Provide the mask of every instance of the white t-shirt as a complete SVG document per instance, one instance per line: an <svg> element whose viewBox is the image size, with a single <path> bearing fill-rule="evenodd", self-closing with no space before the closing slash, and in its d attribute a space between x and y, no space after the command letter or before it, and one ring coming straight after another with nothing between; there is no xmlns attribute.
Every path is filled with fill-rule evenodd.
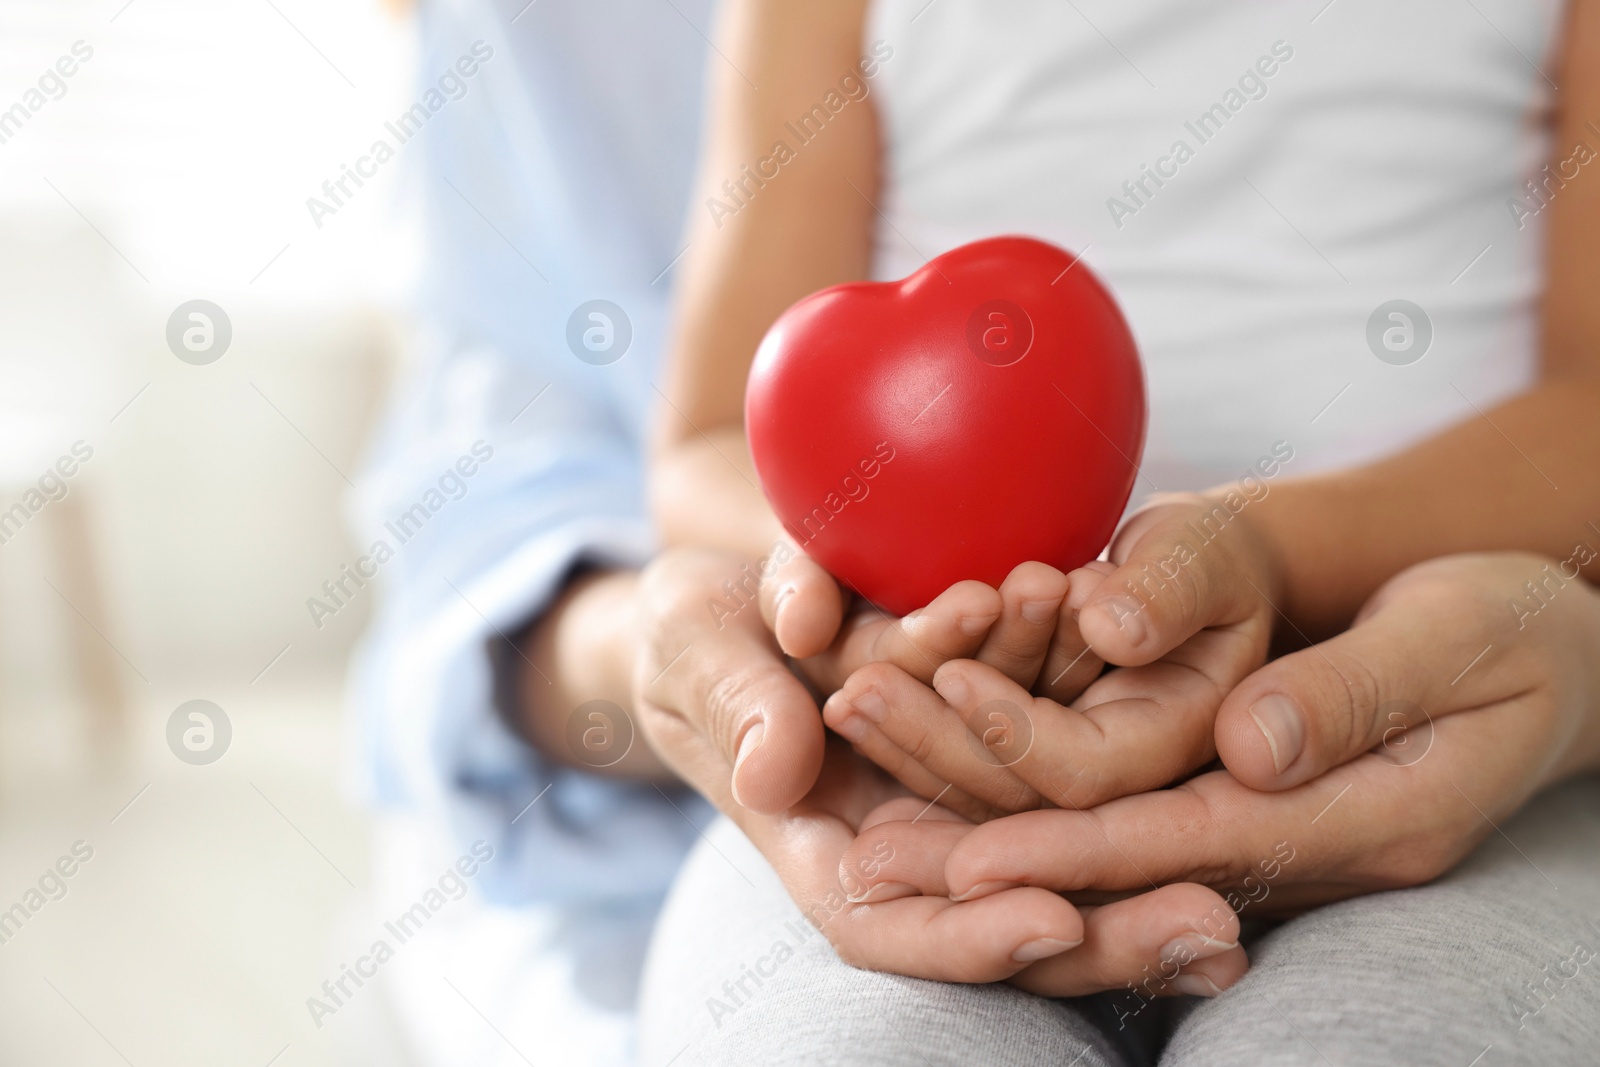
<svg viewBox="0 0 1600 1067"><path fill-rule="evenodd" d="M1561 4L1526 0L1407 0L1403 3L1158 0L878 0L869 16L864 45L893 48L871 85L885 141L874 274L900 278L940 252L981 237L1016 231L1051 240L1082 256L1116 293L1140 346L1151 396L1149 436L1137 496L1235 478L1282 440L1294 450L1288 474L1348 464L1395 450L1527 387L1536 374L1536 304L1541 282L1543 205L1524 186L1549 159L1552 54L1560 29ZM1369 318L1391 300L1410 300L1426 315L1380 313L1369 345Z"/></svg>

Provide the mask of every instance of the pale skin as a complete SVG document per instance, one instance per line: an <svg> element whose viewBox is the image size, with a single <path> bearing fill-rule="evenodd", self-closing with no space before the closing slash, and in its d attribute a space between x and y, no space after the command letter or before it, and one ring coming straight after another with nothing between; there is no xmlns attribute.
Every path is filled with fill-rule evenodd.
<svg viewBox="0 0 1600 1067"><path fill-rule="evenodd" d="M563 758L566 713L598 695L635 708L649 747L612 771L690 782L746 829L805 910L845 891L838 864L865 844L899 840L895 859L871 879L881 895L814 913L844 958L859 965L952 981L1005 979L1057 995L1118 986L1164 960L1167 942L1204 924L1283 817L1374 770L1411 775L1409 787L1374 778L1367 803L1355 788L1325 819L1331 855L1364 872L1340 893L1414 884L1437 875L1486 831L1440 801L1434 766L1446 768L1482 811L1497 820L1546 783L1596 765L1595 676L1572 647L1596 648L1591 593L1576 581L1504 660L1489 654L1450 695L1428 761L1404 768L1371 764L1383 733L1416 720L1382 718L1376 739L1363 716L1394 699L1441 711L1417 692L1465 666L1457 651L1512 616L1484 599L1530 559L1494 556L1407 569L1448 553L1522 550L1566 562L1600 509L1600 312L1589 297L1600 283L1600 185L1574 181L1550 205L1539 381L1528 391L1382 462L1309 478L1277 480L1221 537L1149 596L1119 604L1150 566L1170 558L1198 499L1161 501L1127 522L1108 564L1065 575L1032 564L997 589L964 582L907 620L844 619L848 603L824 571L799 553L760 589L760 606L718 628L705 604L744 563L769 554L782 530L758 493L740 422L743 381L760 335L785 306L814 288L867 276L880 158L874 109L853 103L773 182L718 230L702 213L682 266L680 308L652 477L653 508L669 550L645 572L586 576L535 627L526 651L549 678L525 686L528 734L555 758ZM859 60L862 2L796 7L774 0L729 3L716 43L734 69L713 65L713 107L699 204L744 162L764 157L784 116L800 112ZM1556 145L1561 156L1600 109L1600 4L1572 4L1561 63ZM1122 895L1142 887L1107 859L1065 878L1051 835L1089 806L1161 889L1080 910L1050 890ZM1008 768L980 758L958 732L977 694L1036 709L1034 749ZM1537 739L1509 744L1486 712L1514 701L1539 656L1549 665ZM1406 800L1429 807L1444 845L1426 861L1378 831ZM1288 864L1273 891L1286 908L1329 898L1326 865ZM1217 938L1182 968L1224 989L1245 970L1242 949ZM978 828L935 807L898 839L910 813L944 790L941 803L970 818L1055 805ZM784 663L795 656L828 700L826 721L856 744L828 743L813 697ZM1008 834L1027 841L1038 868L985 869L1006 858ZM1433 639L1406 646L1394 621L1409 612ZM1224 765L1175 790L1146 793L1221 756ZM1272 717L1256 704L1274 693L1294 700L1288 716ZM1145 925L1168 937L1160 945L1111 935ZM1265 663L1271 643L1318 646ZM859 698L871 691L889 711L878 722ZM1103 661L1127 667L1091 684ZM1205 832L1172 833L1174 816ZM1575 565L1591 581L1600 560ZM1014 886L976 893L986 879Z"/></svg>

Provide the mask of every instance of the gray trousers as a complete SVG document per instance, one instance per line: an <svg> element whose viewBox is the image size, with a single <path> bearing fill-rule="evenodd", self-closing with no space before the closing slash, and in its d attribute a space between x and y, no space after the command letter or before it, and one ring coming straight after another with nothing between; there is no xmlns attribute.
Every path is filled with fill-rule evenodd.
<svg viewBox="0 0 1600 1067"><path fill-rule="evenodd" d="M687 862L660 919L641 991L641 1067L708 1065L1047 1065L1051 1067L1253 1067L1257 1065L1438 1065L1442 1067L1600 1065L1600 777L1567 783L1538 797L1448 875L1426 886L1364 896L1311 911L1248 940L1253 969L1217 999L1156 1000L1129 1021L1125 993L1061 1000L1037 997L1003 985L955 985L856 970L841 962L823 937L807 925L762 857L732 824L719 820Z"/></svg>

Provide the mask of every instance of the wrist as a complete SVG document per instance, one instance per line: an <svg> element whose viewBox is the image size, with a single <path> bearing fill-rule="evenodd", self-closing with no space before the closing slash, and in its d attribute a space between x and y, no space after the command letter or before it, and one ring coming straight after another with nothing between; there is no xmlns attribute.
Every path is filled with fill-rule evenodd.
<svg viewBox="0 0 1600 1067"><path fill-rule="evenodd" d="M1265 480L1254 483L1254 496L1237 516L1256 538L1271 571L1274 588L1270 593L1274 607L1302 640L1321 641L1347 628L1365 599L1389 575L1372 569L1364 551L1371 539L1371 529L1360 529L1359 510L1363 492L1353 471L1276 482ZM1242 491L1247 485L1221 487Z"/></svg>
<svg viewBox="0 0 1600 1067"><path fill-rule="evenodd" d="M1264 514L1273 491L1270 486L1258 480L1224 484L1198 494L1207 506L1205 533L1226 514L1226 525L1236 531L1232 536L1235 563L1257 592L1279 615L1289 617L1286 601L1288 594L1287 555L1269 516Z"/></svg>
<svg viewBox="0 0 1600 1067"><path fill-rule="evenodd" d="M637 571L590 572L575 578L528 633L519 658L519 711L525 736L549 759L609 776L664 779L670 778L638 733L631 711L632 669L636 646L636 613ZM591 702L590 713L599 707L618 737L632 738L631 747L612 761L609 752L574 751L569 734L572 715Z"/></svg>

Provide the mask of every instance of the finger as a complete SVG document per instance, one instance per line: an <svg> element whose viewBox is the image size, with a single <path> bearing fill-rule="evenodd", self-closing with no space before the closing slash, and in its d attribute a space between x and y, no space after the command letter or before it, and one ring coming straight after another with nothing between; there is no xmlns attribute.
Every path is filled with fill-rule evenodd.
<svg viewBox="0 0 1600 1067"><path fill-rule="evenodd" d="M798 658L816 655L834 641L843 616L844 597L836 581L813 559L787 539L782 539L772 556L774 573L761 575L759 589L760 615L786 655Z"/></svg>
<svg viewBox="0 0 1600 1067"><path fill-rule="evenodd" d="M1216 725L1217 750L1236 778L1255 789L1275 790L1296 786L1379 746L1400 762L1425 741L1435 718L1482 703L1469 685L1457 685L1469 664L1479 677L1490 677L1511 643L1500 638L1514 617L1499 600L1476 592L1458 581L1434 580L1424 571L1383 589L1353 628L1327 641L1276 660L1247 677L1224 701Z"/></svg>
<svg viewBox="0 0 1600 1067"><path fill-rule="evenodd" d="M842 734L874 728L893 748L875 753L863 746L863 752L898 778L904 763L912 763L985 805L977 812L942 795L939 801L975 819L989 818L995 808L1005 813L1039 806L1039 794L1004 766L1005 755L996 755L969 729L964 716L953 710L938 694L891 664L873 662L855 673L828 703L824 715ZM1031 702L1025 691L993 669L970 661L965 662L1006 684L1008 694L1019 694L1022 701ZM1007 738L1002 736L990 738L1002 747ZM1019 709L1011 715L1014 720L1027 714ZM918 788L911 780L902 778L910 788Z"/></svg>
<svg viewBox="0 0 1600 1067"><path fill-rule="evenodd" d="M977 825L952 846L944 875L953 900L971 900L1019 886L1045 887L1065 894L1135 891L1171 882L1196 881L1224 892L1235 910L1248 905L1260 914L1287 914L1363 892L1407 887L1430 881L1454 866L1527 796L1527 776L1546 756L1544 732L1528 728L1528 709L1512 704L1502 714L1450 715L1440 719L1430 748L1403 766L1378 753L1367 753L1322 777L1275 793L1251 789L1224 769L1200 775L1174 788L1125 797L1084 812L1045 808Z"/></svg>
<svg viewBox="0 0 1600 1067"><path fill-rule="evenodd" d="M1233 911L1213 889L1191 883L1181 882L1086 911L1084 918L1084 941L1079 947L1031 965L1013 977L1010 983L1040 995L1059 997L1079 996L1129 987L1143 999L1189 993L1212 997L1239 979L1247 968L1246 956L1238 941L1239 923ZM1201 972L1199 963L1217 961Z"/></svg>
<svg viewBox="0 0 1600 1067"><path fill-rule="evenodd" d="M1137 665L1152 662L1206 627L1241 625L1254 620L1264 649L1268 634L1267 601L1272 595L1266 565L1267 551L1246 521L1239 518L1247 498L1232 492L1223 500L1209 501L1194 494L1168 498L1133 516L1118 534L1110 552L1118 568L1099 586L1079 616L1080 629L1098 654L1114 664Z"/></svg>
<svg viewBox="0 0 1600 1067"><path fill-rule="evenodd" d="M807 819L754 817L750 836L773 859L791 893L809 920L827 934L842 958L856 966L942 981L985 982L1006 979L1031 961L1075 947L1083 938L1083 925L1078 910L1054 893L1026 888L959 905L942 896L907 895L851 901L846 892L857 885L854 866L848 874L828 864L825 877L817 858L841 854L849 834L834 822L806 827ZM897 857L880 854L857 859L866 869L893 868ZM775 848L769 836L781 837Z"/></svg>
<svg viewBox="0 0 1600 1067"><path fill-rule="evenodd" d="M1083 939L1083 924L1077 909L1055 893L1027 888L959 905L944 897L910 896L886 901L851 903L839 876L839 859L856 836L849 823L814 805L815 796L825 793L844 765L831 760L820 778L817 793L782 815L765 815L738 808L731 814L771 863L808 921L826 934L843 960L855 966L942 981L987 982L1005 979L1030 962L1072 948ZM877 863L893 866L894 856L878 856Z"/></svg>
<svg viewBox="0 0 1600 1067"><path fill-rule="evenodd" d="M851 901L875 901L913 894L948 897L944 876L945 861L957 841L972 829L972 824L962 820L923 815L915 812L907 819L866 826L840 859L840 876Z"/></svg>
<svg viewBox="0 0 1600 1067"><path fill-rule="evenodd" d="M940 896L908 896L884 902L849 905L855 923L865 909L889 911L892 920L872 929L865 924L852 931L849 945L834 942L842 957L854 965L941 981L973 983L1005 980L1029 963L1077 948L1083 937L1083 922L1077 910L1058 895L1040 889L1022 888L966 903L956 903Z"/></svg>
<svg viewBox="0 0 1600 1067"><path fill-rule="evenodd" d="M1295 858L1294 840L1305 841L1307 828L1337 790L1307 786L1271 795L1248 789L1223 770L1194 777L1178 787L1124 797L1088 810L1050 809L1022 813L975 827L953 846L946 864L946 883L954 899L972 899L1020 885L1042 886L1059 892L1140 890L1171 882L1199 881L1212 886L1240 884L1263 864L1284 863ZM1334 863L1339 857L1330 849L1328 855Z"/></svg>
<svg viewBox="0 0 1600 1067"><path fill-rule="evenodd" d="M1069 577L1051 566L1037 562L1025 562L1015 567L1000 586L1001 612L972 658L992 666L1024 687L1032 687L1045 660L1063 603L1069 591Z"/></svg>
<svg viewBox="0 0 1600 1067"><path fill-rule="evenodd" d="M988 803L979 800L932 772L882 731L876 724L855 711L849 704L848 696L841 690L828 699L823 708L824 719L835 732L849 741L856 752L865 757L920 797L925 805L937 802L973 821L983 821L1004 813Z"/></svg>
<svg viewBox="0 0 1600 1067"><path fill-rule="evenodd" d="M925 819L967 823L966 819L940 806L929 804L915 798L897 797L876 807L863 818L858 828L860 834L882 823Z"/></svg>
<svg viewBox="0 0 1600 1067"><path fill-rule="evenodd" d="M794 804L812 788L823 759L825 735L816 707L801 681L787 669L771 639L753 619L716 628L701 604L685 604L668 615L685 625L657 628L651 635L651 655L641 658L640 672L656 669L653 677L641 679L642 711L679 720L657 726L672 743L657 746L674 769L720 806L727 807L724 798L759 811L778 812Z"/></svg>
<svg viewBox="0 0 1600 1067"><path fill-rule="evenodd" d="M971 661L952 661L934 678L935 691L968 727L964 746L947 745L930 749L922 762L936 774L1006 811L1022 811L1031 794L1001 791L1008 781L1001 771L1059 807L1086 808L1123 795L1164 786L1213 759L1213 709L1221 699L1210 682L1196 671L1166 662L1114 672L1095 684L1072 708L1034 697L995 670ZM960 768L973 764L974 753L995 770L985 777Z"/></svg>
<svg viewBox="0 0 1600 1067"><path fill-rule="evenodd" d="M1069 591L1060 608L1050 646L1033 690L1036 694L1063 704L1070 704L1102 673L1105 663L1089 646L1079 627L1079 614L1089 598L1115 567L1108 562L1094 561L1068 574Z"/></svg>
<svg viewBox="0 0 1600 1067"><path fill-rule="evenodd" d="M907 886L924 895L949 897L945 866L957 842L972 830L974 823L939 816L940 806L934 806L926 813L901 809L896 813L902 817L863 824L859 833L841 858L841 868L847 867L858 872L859 892L867 892L883 882ZM892 862L883 864L873 871L864 870L873 858L886 855L892 858Z"/></svg>
<svg viewBox="0 0 1600 1067"><path fill-rule="evenodd" d="M855 838L838 862L841 870L850 870L858 883L853 893L864 894L888 883L930 896L949 896L944 885L944 864L949 858L950 850L974 824L942 806L908 797L897 797L875 808L862 820ZM894 862L878 862L884 857L891 857Z"/></svg>
<svg viewBox="0 0 1600 1067"><path fill-rule="evenodd" d="M1249 970L1250 962L1245 949L1241 946L1220 954L1199 960L1184 967L1178 982L1180 986L1178 992L1202 996L1215 996L1237 983Z"/></svg>
<svg viewBox="0 0 1600 1067"><path fill-rule="evenodd" d="M871 607L850 622L830 650L804 664L807 674L822 691L836 691L850 675L871 662L889 662L918 680L928 681L940 665L950 659L970 657L982 644L985 636L1002 612L1000 592L980 582L968 580L949 587L927 606L897 620Z"/></svg>
<svg viewBox="0 0 1600 1067"><path fill-rule="evenodd" d="M1434 878L1460 859L1492 827L1451 786L1448 760L1430 761L1434 773L1397 778L1397 768L1370 754L1350 764L1337 780L1323 779L1274 794L1249 789L1223 769L1199 776L1178 787L1126 797L1085 812L1046 808L979 825L953 845L946 863L946 882L953 900L966 901L1024 886L1049 887L1071 898L1114 896L1176 882L1197 882L1218 890L1235 910L1249 906L1258 914L1284 915L1363 892L1409 886Z"/></svg>

